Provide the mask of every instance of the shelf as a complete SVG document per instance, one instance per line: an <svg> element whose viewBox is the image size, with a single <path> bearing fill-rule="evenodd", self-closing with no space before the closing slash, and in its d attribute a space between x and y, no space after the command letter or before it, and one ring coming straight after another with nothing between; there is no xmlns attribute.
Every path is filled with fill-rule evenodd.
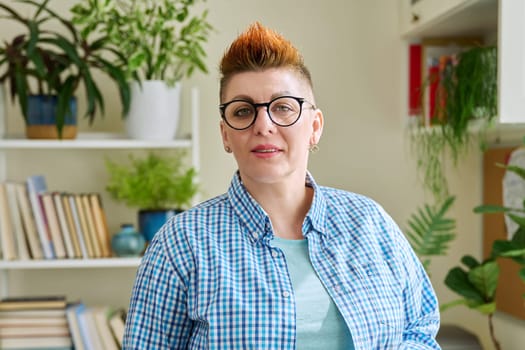
<svg viewBox="0 0 525 350"><path fill-rule="evenodd" d="M44 140L28 139L23 136L10 136L0 139L0 149L30 149L35 150L44 149L42 150L51 149L143 149L166 148L188 148L192 147L192 141L190 137L186 138L167 141L156 141L136 140L128 139L125 135L110 133L80 133L76 139L72 140Z"/></svg>
<svg viewBox="0 0 525 350"><path fill-rule="evenodd" d="M111 258L89 259L64 259L42 260L30 260L4 261L0 261L0 270L21 270L44 269L61 269L72 268L70 269L85 268L135 268L139 266L141 258Z"/></svg>
<svg viewBox="0 0 525 350"><path fill-rule="evenodd" d="M466 0L462 1L448 1L447 3L458 4L445 11L438 14L421 23L414 23L406 24L410 19L408 13L402 20L402 36L406 39L412 38L447 37L451 36L458 37L485 35L496 32L498 24L498 0ZM417 3L414 10L407 9L412 15L423 16L417 9L421 4ZM444 0L432 0L435 2L440 2ZM432 2L428 0L423 1Z"/></svg>

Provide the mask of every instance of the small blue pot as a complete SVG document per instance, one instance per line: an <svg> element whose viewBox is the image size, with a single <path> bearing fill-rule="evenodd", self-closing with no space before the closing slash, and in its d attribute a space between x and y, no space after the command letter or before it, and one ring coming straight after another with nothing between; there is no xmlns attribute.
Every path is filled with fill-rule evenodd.
<svg viewBox="0 0 525 350"><path fill-rule="evenodd" d="M69 110L65 117L64 124L61 135L58 135L58 131L56 125L56 112L58 104L58 97L53 95L29 95L27 104L26 136L31 139L54 139L59 138L68 139L72 139L76 138L77 132L77 101L75 97L72 97L69 102Z"/></svg>
<svg viewBox="0 0 525 350"><path fill-rule="evenodd" d="M166 222L172 216L181 212L181 210L140 210L138 213L139 230L145 238L147 242L150 242L153 238L155 234Z"/></svg>
<svg viewBox="0 0 525 350"><path fill-rule="evenodd" d="M112 249L117 256L122 257L133 257L140 256L143 252L146 246L146 242L143 236L138 232L134 228L132 224L121 224L121 230L113 235L111 242Z"/></svg>
<svg viewBox="0 0 525 350"><path fill-rule="evenodd" d="M30 95L28 98L27 110L28 118L27 125L56 125L56 113L58 101L58 97L54 95ZM77 125L77 102L76 98L72 97L69 102L69 113L66 113L64 125Z"/></svg>

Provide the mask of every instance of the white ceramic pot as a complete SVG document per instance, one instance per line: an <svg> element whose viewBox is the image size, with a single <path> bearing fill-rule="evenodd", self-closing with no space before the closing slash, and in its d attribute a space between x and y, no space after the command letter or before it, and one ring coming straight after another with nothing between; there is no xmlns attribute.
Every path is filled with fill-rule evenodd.
<svg viewBox="0 0 525 350"><path fill-rule="evenodd" d="M131 86L131 101L130 110L125 120L126 130L129 137L133 139L148 140L156 140L165 141L174 139L177 131L179 121L181 106L181 84L177 83L174 87L168 87L164 81L143 81L141 86L134 81Z"/></svg>

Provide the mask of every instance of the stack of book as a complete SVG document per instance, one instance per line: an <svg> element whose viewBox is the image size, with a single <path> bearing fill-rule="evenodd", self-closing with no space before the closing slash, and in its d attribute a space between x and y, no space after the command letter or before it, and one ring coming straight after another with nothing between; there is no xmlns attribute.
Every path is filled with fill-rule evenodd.
<svg viewBox="0 0 525 350"><path fill-rule="evenodd" d="M118 309L108 306L87 306L81 302L67 302L64 296L33 296L31 297L13 297L0 300L0 350L50 350L118 350L122 348L126 312L122 309Z"/></svg>
<svg viewBox="0 0 525 350"><path fill-rule="evenodd" d="M73 345L66 316L66 299L63 297L52 296L50 297L39 297L7 298L0 301L0 349L8 350L23 349L44 349L67 350L72 349Z"/></svg>
<svg viewBox="0 0 525 350"><path fill-rule="evenodd" d="M99 193L68 193L48 190L45 177L41 175L30 176L24 183L12 181L0 182L0 257L5 260L99 258L112 256L110 237L106 221L106 216Z"/></svg>

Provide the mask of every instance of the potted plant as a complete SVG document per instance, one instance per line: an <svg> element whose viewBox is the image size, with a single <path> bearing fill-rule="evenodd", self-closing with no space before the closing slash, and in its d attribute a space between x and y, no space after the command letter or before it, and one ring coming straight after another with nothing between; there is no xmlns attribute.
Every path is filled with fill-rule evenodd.
<svg viewBox="0 0 525 350"><path fill-rule="evenodd" d="M110 176L106 189L112 198L129 206L138 208L139 230L145 237L147 241L151 240L156 232L170 216L182 211L190 205L198 189L196 181L196 170L192 167L184 167L184 152L180 151L172 155L162 155L151 152L145 157L139 158L129 154L129 164L119 164L107 159L106 166Z"/></svg>
<svg viewBox="0 0 525 350"><path fill-rule="evenodd" d="M126 127L130 137L141 139L169 140L174 138L177 128L180 110L180 82L183 78L191 76L196 69L206 73L207 69L204 60L206 53L202 46L207 40L212 28L207 19L207 10L198 15L191 15L192 9L200 0L134 0L128 1L92 0L79 3L72 8L74 23L86 33L97 32L103 33L128 58L127 77L134 77L140 82L132 84L132 103L130 111L126 118Z"/></svg>
<svg viewBox="0 0 525 350"><path fill-rule="evenodd" d="M525 198L521 208L491 204L481 205L473 209L475 213L489 214L504 213L516 224L517 228L510 239L496 239L492 244L490 255L481 262L466 254L461 260L464 267L456 266L449 271L445 280L447 287L461 296L461 299L444 304L442 310L458 305L465 305L480 312L488 317L490 335L495 348L501 350L501 346L496 336L493 323L493 316L496 310L496 297L497 289L500 283L500 268L497 259L511 259L520 267L518 276L525 284ZM520 181L525 181L525 168L517 165L508 165L497 164L517 176Z"/></svg>
<svg viewBox="0 0 525 350"><path fill-rule="evenodd" d="M26 17L12 7L0 2L0 10L4 13L2 18L15 21L23 25L26 31L14 37L10 42L6 41L0 44L0 83L8 83L11 98L18 101L27 126L26 133L29 138L74 138L76 134L76 92L80 85L84 85L87 104L86 116L92 124L98 107L104 112L104 101L103 96L92 74L92 69L101 71L112 79L118 86L124 113L128 112L130 101L130 90L125 73L125 56L111 46L105 36L92 40L86 35L78 33L71 21L64 19L49 7L49 1L15 0L19 3L31 6L34 10L34 15ZM55 30L49 29L49 24L63 27ZM32 124L36 117L36 127ZM52 125L46 127L40 124Z"/></svg>

